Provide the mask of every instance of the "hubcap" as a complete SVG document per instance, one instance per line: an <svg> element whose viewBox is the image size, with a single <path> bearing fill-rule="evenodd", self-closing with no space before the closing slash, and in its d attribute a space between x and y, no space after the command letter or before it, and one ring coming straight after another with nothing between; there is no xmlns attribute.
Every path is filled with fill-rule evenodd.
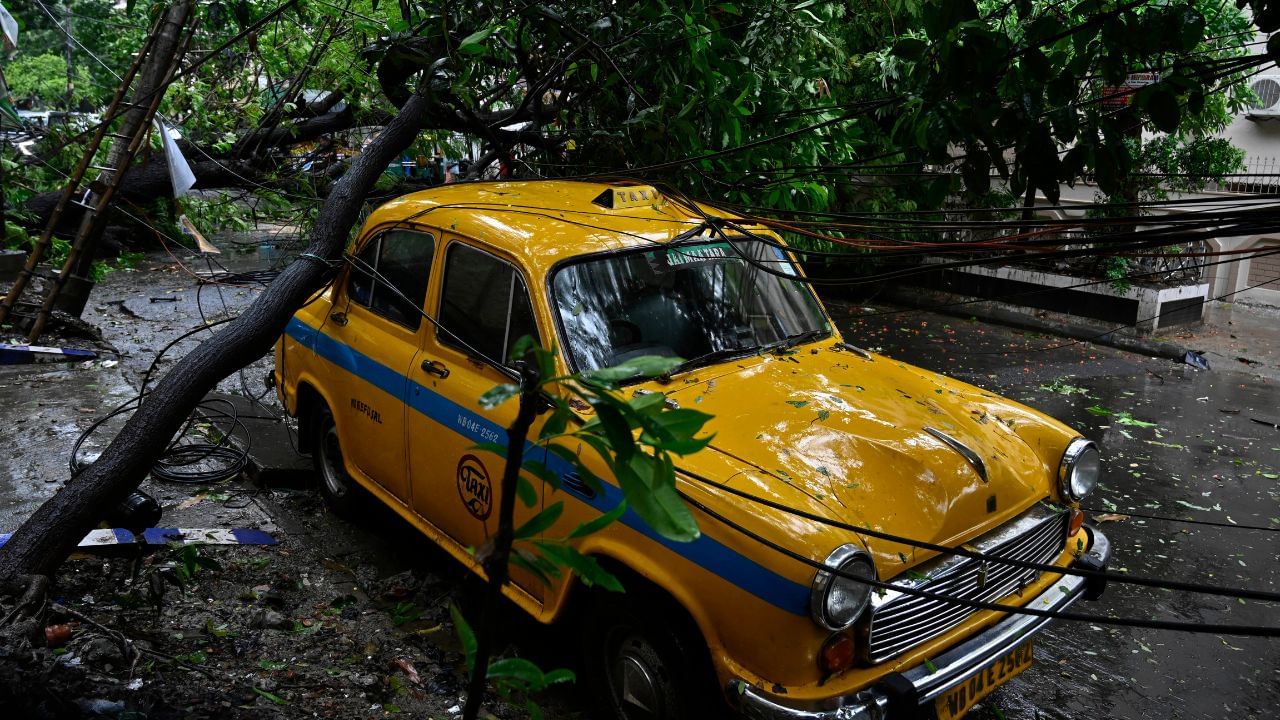
<svg viewBox="0 0 1280 720"><path fill-rule="evenodd" d="M330 426L325 433L321 446L321 472L323 481L327 490L332 496L340 498L346 495L348 488L343 476L344 471L341 451L335 426Z"/></svg>
<svg viewBox="0 0 1280 720"><path fill-rule="evenodd" d="M659 680L659 669L652 666L654 659L652 651L646 652L647 646L643 645L643 641L633 637L623 644L613 662L613 686L622 714L629 720L645 720L662 717L662 692Z"/></svg>

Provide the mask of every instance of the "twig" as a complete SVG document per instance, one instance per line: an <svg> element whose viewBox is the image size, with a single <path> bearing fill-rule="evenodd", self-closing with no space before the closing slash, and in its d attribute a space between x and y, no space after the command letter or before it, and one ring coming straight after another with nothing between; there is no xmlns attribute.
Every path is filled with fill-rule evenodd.
<svg viewBox="0 0 1280 720"><path fill-rule="evenodd" d="M68 615L77 619L84 623L97 629L115 641L120 647L122 654L129 662L129 672L131 676L141 656L141 651L124 633L101 624L84 614L59 603L54 603L50 608L54 613Z"/></svg>

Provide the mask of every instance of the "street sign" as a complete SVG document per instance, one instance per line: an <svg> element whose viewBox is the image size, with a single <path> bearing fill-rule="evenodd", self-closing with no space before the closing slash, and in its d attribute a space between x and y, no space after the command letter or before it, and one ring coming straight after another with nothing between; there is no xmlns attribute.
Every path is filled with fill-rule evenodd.
<svg viewBox="0 0 1280 720"><path fill-rule="evenodd" d="M1159 82L1161 74L1153 72L1130 73L1121 86L1104 86L1101 91L1100 102L1103 107L1109 109L1128 107L1132 101L1132 95L1140 88Z"/></svg>

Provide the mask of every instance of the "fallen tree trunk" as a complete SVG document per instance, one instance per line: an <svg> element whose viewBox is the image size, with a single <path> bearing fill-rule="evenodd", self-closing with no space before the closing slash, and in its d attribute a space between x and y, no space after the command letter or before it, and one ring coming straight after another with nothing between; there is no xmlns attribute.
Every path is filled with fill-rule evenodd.
<svg viewBox="0 0 1280 720"><path fill-rule="evenodd" d="M312 141L329 134L354 127L355 114L348 106L341 111L327 113L301 121L288 128L277 128L264 133L258 145L259 154L243 162L232 161L225 153L215 153L180 140L179 146L188 160L196 180L195 189L208 189L246 187L258 181L263 164L271 160L264 150ZM169 173L163 156L152 155L148 160L133 165L124 175L116 197L133 204L144 205L161 198L171 198L173 194ZM35 218L33 226L42 227L48 222L62 190L33 195L24 204L23 209ZM60 235L73 235L80 222L84 210L72 204L65 209L56 231Z"/></svg>
<svg viewBox="0 0 1280 720"><path fill-rule="evenodd" d="M389 163L411 144L423 124L427 103L416 94L335 184L320 213L309 246L301 257L288 266L245 312L181 359L158 383L96 461L71 478L62 489L35 511L0 549L0 586L12 589L21 585L24 578L50 575L62 563L83 536L99 522L105 509L114 506L139 484L196 405L222 379L265 354L284 329L291 315L332 276L367 193Z"/></svg>

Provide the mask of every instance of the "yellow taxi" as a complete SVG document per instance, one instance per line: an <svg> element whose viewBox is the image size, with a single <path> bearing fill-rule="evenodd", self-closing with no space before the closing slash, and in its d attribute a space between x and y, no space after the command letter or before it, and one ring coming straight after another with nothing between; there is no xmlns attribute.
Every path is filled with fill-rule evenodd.
<svg viewBox="0 0 1280 720"><path fill-rule="evenodd" d="M365 493L390 507L477 573L473 549L495 531L501 460L473 449L479 443L503 443L516 403L485 409L477 401L484 392L513 378L509 350L525 334L558 351L561 373L594 370L652 354L685 359L666 376L632 381L624 394L663 393L667 404L711 413L709 447L680 461L676 479L702 530L694 542L667 541L630 511L604 530L575 542L623 581L623 595L586 587L569 575L550 583L514 568L507 597L539 621L570 627L584 648L585 687L599 689L610 717L667 719L713 716L731 709L748 718L958 718L999 685L1033 663L1032 636L1055 611L1103 589L1096 576L1055 572L1055 568L1105 569L1110 543L1075 507L1097 482L1100 455L1092 442L1040 412L967 384L860 349L842 338L779 237L763 226L635 184L544 181L449 185L401 197L378 208L366 221L335 284L293 317L276 348L276 386L316 462L322 494L338 509ZM599 491L544 448L526 450L562 477L559 491L544 486L532 508L517 502L517 525L551 502L565 501L563 516L545 535L556 538L618 506L622 493L609 481ZM995 606L1031 607L1039 615L1000 611Z"/></svg>

